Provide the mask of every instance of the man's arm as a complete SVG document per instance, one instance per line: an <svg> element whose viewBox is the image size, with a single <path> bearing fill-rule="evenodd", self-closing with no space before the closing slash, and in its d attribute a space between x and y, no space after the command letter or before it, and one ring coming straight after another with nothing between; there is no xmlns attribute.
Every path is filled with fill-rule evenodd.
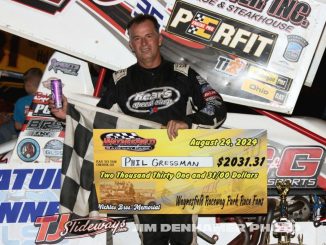
<svg viewBox="0 0 326 245"><path fill-rule="evenodd" d="M115 89L115 85L113 81L110 80L108 87L108 89L101 98L97 105L99 107L110 109L115 102L113 103L114 100L113 97L115 98L115 92L114 94ZM64 120L66 119L66 115L68 106L68 102L66 97L63 94L63 107L58 109L56 108L52 99L50 95L49 98L49 107L51 111L51 112L55 117L59 119Z"/></svg>
<svg viewBox="0 0 326 245"><path fill-rule="evenodd" d="M209 128L217 128L222 125L226 118L226 107L220 94L211 87L206 80L203 79L200 75L190 68L189 68L188 72L189 85L191 88L192 93L191 98L191 102L193 109L194 113L186 116L185 121L172 120L168 122L167 127L167 131L169 139L172 140L178 136L178 130L192 128L192 124L202 125L202 127Z"/></svg>
<svg viewBox="0 0 326 245"><path fill-rule="evenodd" d="M62 98L63 106L62 108L55 108L55 106L54 102L51 97L50 95L49 98L49 107L51 111L51 112L55 117L59 119L64 120L66 119L66 115L68 106L68 102L66 97L63 94Z"/></svg>
<svg viewBox="0 0 326 245"><path fill-rule="evenodd" d="M167 130L168 137L170 140L171 141L177 137L178 135L178 130L181 129L188 129L189 127L187 123L182 121L176 120L170 120L166 126Z"/></svg>
<svg viewBox="0 0 326 245"><path fill-rule="evenodd" d="M198 74L198 73L191 69L189 69L188 77L193 87L193 93L191 99L192 108L194 112L193 114L187 115L187 122L191 129L191 124L204 125L204 127L214 128L218 128L225 121L227 112L226 107L220 94L211 87L209 83Z"/></svg>

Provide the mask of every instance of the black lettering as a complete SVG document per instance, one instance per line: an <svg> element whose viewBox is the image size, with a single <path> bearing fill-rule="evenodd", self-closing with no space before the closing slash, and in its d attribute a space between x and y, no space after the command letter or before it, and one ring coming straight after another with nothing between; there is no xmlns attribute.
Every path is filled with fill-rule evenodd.
<svg viewBox="0 0 326 245"><path fill-rule="evenodd" d="M221 70L225 70L228 65L230 62L231 61L226 58L221 56L219 58L218 56L218 61L216 65L216 69Z"/></svg>
<svg viewBox="0 0 326 245"><path fill-rule="evenodd" d="M310 15L311 9L310 5L304 2L299 2L295 7L295 8L290 17L290 20L292 24L296 25L300 25L303 27L308 27L309 23L306 17Z"/></svg>
<svg viewBox="0 0 326 245"><path fill-rule="evenodd" d="M289 20L290 14L295 6L296 4L296 0L277 0L273 2L270 8L270 9L275 8L275 10L270 14L278 18L280 18L284 20ZM276 8L272 5L276 4L277 2L277 6Z"/></svg>

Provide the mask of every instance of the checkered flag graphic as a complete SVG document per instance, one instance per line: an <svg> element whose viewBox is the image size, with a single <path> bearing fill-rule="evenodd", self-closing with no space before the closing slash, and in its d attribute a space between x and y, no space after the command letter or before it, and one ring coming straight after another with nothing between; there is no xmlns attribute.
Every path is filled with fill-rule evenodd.
<svg viewBox="0 0 326 245"><path fill-rule="evenodd" d="M96 216L98 213L98 205L96 191L94 182L93 143L93 128L104 129L125 128L132 129L161 128L161 125L153 122L134 118L123 114L84 104L70 100L68 106L64 146L63 151L62 172L60 200L60 213L73 213L79 216ZM121 137L136 137L135 133L121 133L114 136Z"/></svg>
<svg viewBox="0 0 326 245"><path fill-rule="evenodd" d="M113 133L108 133L106 134L106 138L121 139L137 139L142 138L137 135L138 134L131 132L133 133L126 133L128 132L120 133L115 132Z"/></svg>
<svg viewBox="0 0 326 245"><path fill-rule="evenodd" d="M197 13L194 19L195 21L202 22L205 18L205 16L203 14L199 13Z"/></svg>
<svg viewBox="0 0 326 245"><path fill-rule="evenodd" d="M192 34L197 33L195 32L199 29L198 28L194 26L190 26L187 31L188 33Z"/></svg>

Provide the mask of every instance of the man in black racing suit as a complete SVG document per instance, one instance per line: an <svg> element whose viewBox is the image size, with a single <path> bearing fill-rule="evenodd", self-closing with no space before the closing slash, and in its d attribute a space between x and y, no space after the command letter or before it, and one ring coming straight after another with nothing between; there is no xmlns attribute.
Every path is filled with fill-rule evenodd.
<svg viewBox="0 0 326 245"><path fill-rule="evenodd" d="M127 115L160 123L166 127L169 139L172 140L177 137L179 129L197 128L194 125L205 125L205 127L216 128L226 120L226 108L220 95L197 73L187 65L181 64L174 64L162 59L160 52L160 47L162 43L162 37L159 33L159 26L157 20L151 15L138 15L128 23L127 29L130 37L129 44L137 59L137 63L128 68L113 73L112 79L108 85L108 89L99 102L97 106L109 109L115 104ZM161 225L181 225L185 224L190 225L197 225L197 215L179 214L160 214L144 215L135 215L135 222L141 224L156 225L156 232L139 232L143 245L165 245L169 244L176 245L184 245L197 244L196 229L189 231L178 231L169 230L165 232L160 231ZM52 99L48 102L51 111L57 118L66 119L67 99L63 97L64 108L55 109ZM193 108L189 114L187 107L188 103Z"/></svg>
<svg viewBox="0 0 326 245"><path fill-rule="evenodd" d="M167 127L168 139L173 140L178 134L178 129L183 129L192 128L194 124L210 126L212 128L216 128L222 124L226 117L226 108L220 95L197 73L187 65L181 64L174 64L162 59L159 49L162 42L162 37L159 33L159 25L154 17L147 15L139 15L129 22L127 27L130 38L129 44L137 59L137 63L126 69L119 70L113 74L113 78L110 82L107 91L96 106L110 109L116 103L124 113L131 116L157 122ZM142 244L151 245L182 244L197 244L196 231L162 232L160 230L161 225L184 224L197 224L197 215L163 215L159 214L147 215L142 215L135 215L135 222L139 224L147 225L156 225L156 232L139 232ZM192 113L188 115L187 110L188 101L192 106Z"/></svg>
<svg viewBox="0 0 326 245"><path fill-rule="evenodd" d="M126 69L120 70L113 74L113 81L111 81L107 91L96 106L110 109L116 102L124 113L131 116L157 122L167 126L170 120L176 120L186 122L188 128L192 128L192 124L200 124L209 125L215 128L222 124L225 118L225 107L219 94L199 75L187 65L179 64L174 64L168 61L162 59L159 66L151 69L147 69L142 67L137 63ZM187 115L186 110L189 99L195 112L191 114Z"/></svg>

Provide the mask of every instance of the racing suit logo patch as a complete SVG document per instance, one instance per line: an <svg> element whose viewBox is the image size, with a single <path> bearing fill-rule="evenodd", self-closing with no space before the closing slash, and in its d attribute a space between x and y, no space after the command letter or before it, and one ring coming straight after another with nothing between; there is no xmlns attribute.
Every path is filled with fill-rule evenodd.
<svg viewBox="0 0 326 245"><path fill-rule="evenodd" d="M139 92L130 96L126 104L127 108L131 111L139 113L154 113L160 110L165 109L171 106L177 102L180 98L180 92L174 88L165 86L163 87L154 88Z"/></svg>

